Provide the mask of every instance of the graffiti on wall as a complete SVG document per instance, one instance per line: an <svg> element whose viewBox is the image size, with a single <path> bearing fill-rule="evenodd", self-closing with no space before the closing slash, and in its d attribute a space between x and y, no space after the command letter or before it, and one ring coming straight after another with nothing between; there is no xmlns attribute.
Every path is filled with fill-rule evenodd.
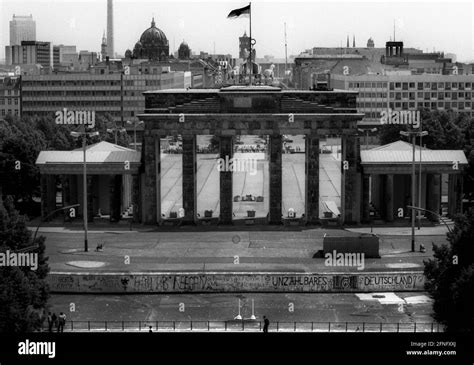
<svg viewBox="0 0 474 365"><path fill-rule="evenodd" d="M251 274L231 273L222 273L196 274L188 273L106 274L51 273L48 278L50 287L53 292L92 292L115 293L128 292L135 293L154 292L158 293L187 292L257 292L332 292L343 291L354 292L423 290L425 278L422 272L395 272L390 273L320 274L310 274L258 273Z"/></svg>

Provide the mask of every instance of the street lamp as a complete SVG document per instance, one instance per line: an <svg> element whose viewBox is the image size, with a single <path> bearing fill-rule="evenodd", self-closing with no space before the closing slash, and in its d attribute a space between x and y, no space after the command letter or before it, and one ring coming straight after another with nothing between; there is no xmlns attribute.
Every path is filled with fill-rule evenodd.
<svg viewBox="0 0 474 365"><path fill-rule="evenodd" d="M84 231L84 251L87 252L88 250L87 223L88 225L87 212L87 179L86 156L86 137L90 135L90 137L99 135L99 132L86 132L84 124L83 127L84 131L80 132L71 131L70 135L77 138L82 135L83 159L83 209Z"/></svg>
<svg viewBox="0 0 474 365"><path fill-rule="evenodd" d="M400 131L401 135L409 137L412 136L413 157L412 160L412 182L411 180L412 190L411 197L412 202L412 206L415 206L415 150L416 136L418 135L421 137L426 135L429 133L426 131L410 131L408 132L404 131ZM411 239L411 251L415 253L415 214L416 213L412 212L411 219L411 226L412 230Z"/></svg>
<svg viewBox="0 0 474 365"><path fill-rule="evenodd" d="M106 132L107 131L109 133L114 133L115 140L115 144L118 144L117 135L117 131L122 132L120 133L126 132L125 128L119 128L115 127L117 128L107 128Z"/></svg>
<svg viewBox="0 0 474 365"><path fill-rule="evenodd" d="M366 150L368 150L368 139L369 133L374 133L378 130L377 128L367 129L362 129L358 128L358 131L364 133L365 133Z"/></svg>
<svg viewBox="0 0 474 365"><path fill-rule="evenodd" d="M145 123L142 121L133 121L133 122L128 120L127 123L127 124L131 125L132 123L134 126L134 144L135 150L137 150L136 133L136 129L137 125L141 125Z"/></svg>

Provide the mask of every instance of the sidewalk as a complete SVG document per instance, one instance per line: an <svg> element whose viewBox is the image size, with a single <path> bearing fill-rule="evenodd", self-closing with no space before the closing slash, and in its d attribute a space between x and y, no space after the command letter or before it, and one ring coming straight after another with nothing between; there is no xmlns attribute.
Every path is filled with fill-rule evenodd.
<svg viewBox="0 0 474 365"><path fill-rule="evenodd" d="M324 257L319 253L319 258L313 258L323 247L324 234L335 236L352 236L362 232L370 232L370 228L352 228L348 230L334 229L307 229L295 231L224 231L200 232L185 230L172 232L152 231L146 226L147 231L112 230L112 226L89 233L89 251L84 253L84 238L82 230L69 230L63 227L48 227L40 228L39 234L46 236L46 252L52 272L135 272L302 272L320 273L324 272L402 271L410 270L419 271L423 270L423 261L432 257L432 242L439 244L446 242L445 234L440 227L423 227L417 234L416 251L422 242L428 251L424 253L410 251L411 244L410 227L396 228L374 228L374 233L380 232L380 259L365 259L362 271L356 267L326 266ZM95 251L98 244L102 244L104 248L100 252Z"/></svg>

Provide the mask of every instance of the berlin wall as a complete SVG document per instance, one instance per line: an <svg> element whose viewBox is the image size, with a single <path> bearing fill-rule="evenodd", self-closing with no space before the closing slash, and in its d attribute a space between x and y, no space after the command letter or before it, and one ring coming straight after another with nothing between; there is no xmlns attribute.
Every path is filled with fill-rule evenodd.
<svg viewBox="0 0 474 365"><path fill-rule="evenodd" d="M181 293L192 292L201 293L224 292L369 292L392 291L422 291L426 279L421 271L403 272L363 273L232 273L220 273L216 272L204 273L82 273L49 273L48 280L51 291L57 293Z"/></svg>

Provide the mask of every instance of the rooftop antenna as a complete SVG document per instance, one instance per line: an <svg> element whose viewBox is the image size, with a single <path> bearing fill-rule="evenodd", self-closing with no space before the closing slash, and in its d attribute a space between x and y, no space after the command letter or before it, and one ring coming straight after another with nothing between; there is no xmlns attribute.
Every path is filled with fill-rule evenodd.
<svg viewBox="0 0 474 365"><path fill-rule="evenodd" d="M393 33L393 40L395 43L396 40L396 36L395 38L396 33L395 26L395 20L394 18Z"/></svg>
<svg viewBox="0 0 474 365"><path fill-rule="evenodd" d="M284 28L285 44L285 76L286 78L287 68L287 38L286 25L286 21L284 24Z"/></svg>

